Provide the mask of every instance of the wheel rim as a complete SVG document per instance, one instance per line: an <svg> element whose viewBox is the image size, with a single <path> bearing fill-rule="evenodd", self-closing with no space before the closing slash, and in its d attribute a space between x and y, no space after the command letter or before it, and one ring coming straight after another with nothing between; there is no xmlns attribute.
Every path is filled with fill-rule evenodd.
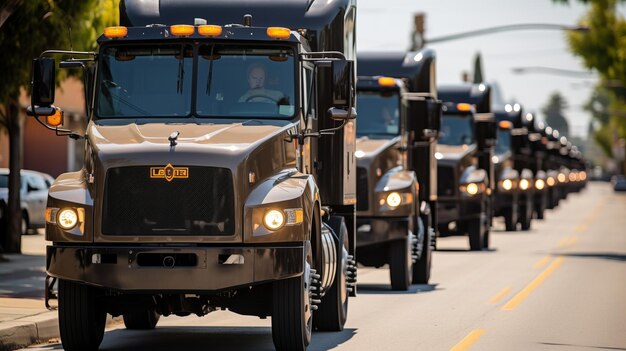
<svg viewBox="0 0 626 351"><path fill-rule="evenodd" d="M344 312L344 316L345 315L347 307L348 294L347 287L347 282L346 275L347 277L348 259L348 253L345 243L342 245L342 249L341 270L342 274L340 275L338 283L340 284L340 297Z"/></svg>
<svg viewBox="0 0 626 351"><path fill-rule="evenodd" d="M28 229L28 227L27 223L26 218L22 217L21 224L21 232L22 234L26 234Z"/></svg>
<svg viewBox="0 0 626 351"><path fill-rule="evenodd" d="M311 287L311 278L312 256L311 248L310 245L307 252L306 263L305 261L304 280L303 298L304 304L304 322L306 335L308 340L312 339L311 338L313 321L312 319L313 315L312 314L311 304L312 300Z"/></svg>

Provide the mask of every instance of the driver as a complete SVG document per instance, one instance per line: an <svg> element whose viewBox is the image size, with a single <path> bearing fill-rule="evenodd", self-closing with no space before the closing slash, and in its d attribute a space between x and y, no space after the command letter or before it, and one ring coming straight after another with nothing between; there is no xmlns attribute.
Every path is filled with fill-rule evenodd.
<svg viewBox="0 0 626 351"><path fill-rule="evenodd" d="M262 64L256 63L248 66L248 83L249 89L245 94L240 97L239 102L253 102L274 103L278 103L284 98L284 94L279 91L267 89L265 88L266 70Z"/></svg>

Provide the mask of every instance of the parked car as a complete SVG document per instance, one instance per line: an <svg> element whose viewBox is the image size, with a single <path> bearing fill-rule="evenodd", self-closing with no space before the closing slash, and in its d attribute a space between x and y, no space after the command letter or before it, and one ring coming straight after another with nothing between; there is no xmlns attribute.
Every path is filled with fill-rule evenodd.
<svg viewBox="0 0 626 351"><path fill-rule="evenodd" d="M624 175L620 176L614 176L614 177L611 181L613 185L615 191L626 191L626 176L622 176Z"/></svg>
<svg viewBox="0 0 626 351"><path fill-rule="evenodd" d="M50 175L44 173L28 170L21 170L21 181L20 188L21 196L22 219L21 230L22 234L27 234L29 230L39 228L45 226L45 212L48 190L54 180ZM8 205L8 190L9 170L5 168L0 168L0 198ZM3 216L7 216L6 212Z"/></svg>

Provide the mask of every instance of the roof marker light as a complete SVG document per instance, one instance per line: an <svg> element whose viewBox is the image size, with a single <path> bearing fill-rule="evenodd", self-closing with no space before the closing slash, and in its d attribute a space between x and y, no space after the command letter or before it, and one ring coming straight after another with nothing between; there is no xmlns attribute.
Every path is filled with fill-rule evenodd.
<svg viewBox="0 0 626 351"><path fill-rule="evenodd" d="M218 36L222 34L222 27L217 25L200 25L198 28L198 33L203 36Z"/></svg>
<svg viewBox="0 0 626 351"><path fill-rule="evenodd" d="M287 39L290 37L291 33L290 29L282 27L268 27L266 31L267 35L272 38L277 39Z"/></svg>
<svg viewBox="0 0 626 351"><path fill-rule="evenodd" d="M472 104L464 103L458 103L456 106L459 111L462 111L467 112L471 111L472 106L470 105Z"/></svg>
<svg viewBox="0 0 626 351"><path fill-rule="evenodd" d="M391 87L396 85L395 79L390 77L382 77L378 78L378 84L381 86Z"/></svg>
<svg viewBox="0 0 626 351"><path fill-rule="evenodd" d="M110 39L123 38L127 36L128 32L128 31L127 27L121 26L118 26L114 27L108 27L104 28L104 36L105 36Z"/></svg>
<svg viewBox="0 0 626 351"><path fill-rule="evenodd" d="M170 26L170 31L172 35L181 36L189 36L193 35L195 31L195 27L192 25L184 25L180 24L182 25L174 25Z"/></svg>

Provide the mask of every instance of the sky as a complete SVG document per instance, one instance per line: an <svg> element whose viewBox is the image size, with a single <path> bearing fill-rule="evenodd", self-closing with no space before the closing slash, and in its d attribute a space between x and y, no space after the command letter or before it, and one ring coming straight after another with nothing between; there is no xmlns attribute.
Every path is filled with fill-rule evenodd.
<svg viewBox="0 0 626 351"><path fill-rule="evenodd" d="M526 31L512 31L428 45L437 52L437 84L460 83L463 70L471 72L475 55L480 52L482 56L485 80L499 84L504 100L522 103L525 111L537 113L540 121L543 117L541 111L551 93L559 91L569 104L565 114L570 126L570 133L575 136L586 137L590 115L580 107L587 101L598 79L593 71L587 78L535 73L515 74L512 68L538 66L580 71L587 71L581 59L572 55L569 51L564 32L556 30L530 30ZM458 0L359 0L357 7L357 50L368 51L394 51L407 49L413 26L413 14L420 11L426 14L426 39L483 28L520 23L548 23L574 25L588 11L588 6L571 0L569 5L554 4L551 0L482 0L478 1ZM626 4L621 4L618 10L623 17L626 12Z"/></svg>

